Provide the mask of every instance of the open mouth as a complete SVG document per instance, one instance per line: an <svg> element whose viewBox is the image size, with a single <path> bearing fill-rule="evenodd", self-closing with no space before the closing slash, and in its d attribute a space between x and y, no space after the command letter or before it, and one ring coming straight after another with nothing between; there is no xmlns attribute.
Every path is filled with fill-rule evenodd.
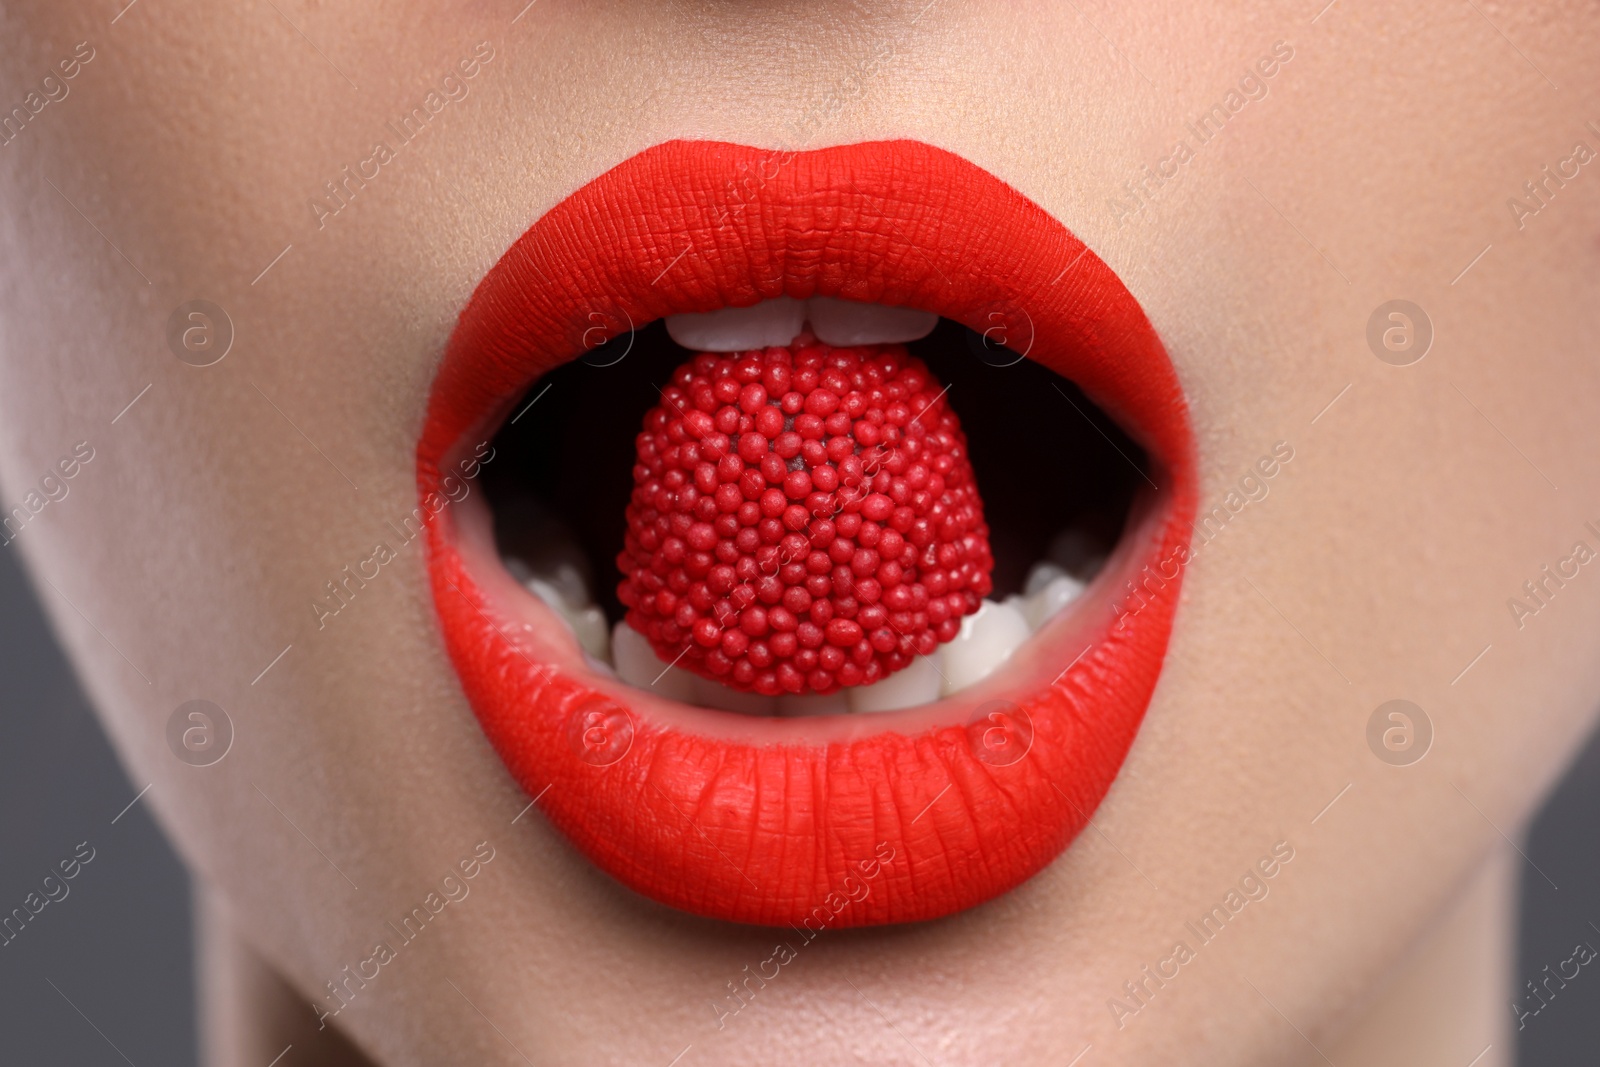
<svg viewBox="0 0 1600 1067"><path fill-rule="evenodd" d="M500 558L510 573L562 619L592 669L653 694L692 705L754 715L805 716L892 711L956 695L1002 669L1013 654L1084 593L1122 536L1136 493L1147 487L1144 451L1066 379L967 328L929 314L844 301L804 302L784 297L745 308L659 320L544 375L527 396L560 400L502 427L491 442L495 459L482 475ZM669 396L676 373L698 355L728 353L715 366L783 382L796 351L851 366L886 358L927 372L921 392L944 393L919 422L947 408L959 413L970 481L982 492L983 548L989 548L994 570L938 566L959 538L941 541L933 525L958 508L945 485L958 461L930 446L900 461L867 426L893 425L892 401L867 389L842 393L861 419L839 412L830 435L824 418L786 415L776 397L755 394L775 433L764 436L734 403L706 403L733 428L726 442L713 430L690 443L692 462L664 463L671 435L649 448L663 472L640 471L635 439L653 410L669 421L694 398ZM856 504L827 456L834 441L864 461ZM752 443L758 460L776 454L779 475L740 492ZM867 501L875 447L890 475L883 500ZM632 503L652 552L628 538L623 516ZM645 630L676 627L657 652ZM813 472L825 470L829 492L814 500ZM718 640L703 646L692 632L697 622ZM827 318L837 308L851 316L847 330ZM783 485L801 472L801 490L785 494Z"/></svg>
<svg viewBox="0 0 1600 1067"><path fill-rule="evenodd" d="M930 919L978 904L1021 883L1053 859L1085 824L1119 770L1161 671L1193 514L1192 448L1181 391L1160 342L1121 281L1065 229L1005 184L949 153L908 141L782 154L716 143L671 142L637 155L573 194L538 221L487 275L464 312L434 386L417 462L424 499L476 474L486 490L430 512L428 567L446 644L480 723L509 769L554 825L596 864L639 892L680 909L738 922L836 927Z"/></svg>

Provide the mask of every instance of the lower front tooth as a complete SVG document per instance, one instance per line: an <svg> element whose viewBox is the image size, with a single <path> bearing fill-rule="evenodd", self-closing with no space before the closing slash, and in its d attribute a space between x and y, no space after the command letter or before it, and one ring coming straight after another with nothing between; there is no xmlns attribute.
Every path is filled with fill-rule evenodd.
<svg viewBox="0 0 1600 1067"><path fill-rule="evenodd" d="M982 680L1001 666L1032 633L1027 620L1015 606L984 600L978 612L963 619L958 635L943 646L941 652L943 675L942 694L948 696Z"/></svg>
<svg viewBox="0 0 1600 1067"><path fill-rule="evenodd" d="M811 694L803 695L787 694L779 695L776 699L776 714L785 717L802 717L822 715L839 715L846 714L851 710L848 699L842 690L828 694Z"/></svg>
<svg viewBox="0 0 1600 1067"><path fill-rule="evenodd" d="M712 680L694 675L691 685L691 702L703 707L757 716L770 716L775 713L774 698L757 693L740 691Z"/></svg>
<svg viewBox="0 0 1600 1067"><path fill-rule="evenodd" d="M774 346L786 346L800 333L805 319L806 302L785 296L764 300L752 306L739 308L725 308L709 313L690 313L666 316L667 333L678 345L696 352L738 352Z"/></svg>
<svg viewBox="0 0 1600 1067"><path fill-rule="evenodd" d="M848 690L848 700L851 712L859 713L883 712L918 706L935 701L940 698L941 684L939 668L933 657L918 656L906 667L871 685L855 687Z"/></svg>
<svg viewBox="0 0 1600 1067"><path fill-rule="evenodd" d="M548 561L547 568L536 568L536 572L542 570L540 577L554 588L566 603L575 607L588 606L591 602L587 583L576 563L569 559Z"/></svg>
<svg viewBox="0 0 1600 1067"><path fill-rule="evenodd" d="M692 701L692 684L696 676L679 668L669 666L657 657L647 638L625 622L619 622L612 631L611 643L618 678L625 683L664 698L687 703Z"/></svg>
<svg viewBox="0 0 1600 1067"><path fill-rule="evenodd" d="M1066 606L1076 600L1085 591L1084 583L1069 575L1061 575L1054 578L1023 601L1022 611L1032 629L1036 631Z"/></svg>
<svg viewBox="0 0 1600 1067"><path fill-rule="evenodd" d="M603 611L594 605L572 610L566 617L582 649L595 659L610 664L612 659L609 638L609 630Z"/></svg>
<svg viewBox="0 0 1600 1067"><path fill-rule="evenodd" d="M528 577L522 583L563 619L584 651L596 659L607 662L611 659L608 630L604 616L600 609L586 603L576 604L569 600L560 588L540 577Z"/></svg>
<svg viewBox="0 0 1600 1067"><path fill-rule="evenodd" d="M584 553L565 525L547 514L537 504L519 500L508 504L507 511L523 531L523 536L508 550L502 549L503 560L508 570L523 584L535 577L554 587L565 602L575 607L587 606L593 602L589 591L588 568Z"/></svg>
<svg viewBox="0 0 1600 1067"><path fill-rule="evenodd" d="M1036 563L1029 571L1024 583L1022 595L1026 597L1031 597L1044 588L1053 580L1068 573L1064 568L1053 562L1047 560Z"/></svg>

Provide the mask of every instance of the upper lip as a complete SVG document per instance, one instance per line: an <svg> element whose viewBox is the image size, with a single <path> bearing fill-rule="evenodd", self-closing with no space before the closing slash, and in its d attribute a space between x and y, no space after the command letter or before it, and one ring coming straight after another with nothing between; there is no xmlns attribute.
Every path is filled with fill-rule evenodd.
<svg viewBox="0 0 1600 1067"><path fill-rule="evenodd" d="M1054 858L1086 823L1120 767L1156 684L1170 631L1194 501L1192 441L1177 375L1137 302L1111 270L1057 221L1006 184L955 155L917 142L893 141L793 153L706 142L665 142L620 164L553 207L489 271L463 312L435 381L418 450L419 491L433 493L463 451L489 436L512 402L543 374L610 337L669 314L746 305L768 297L824 295L931 310L1020 350L1080 385L1150 453L1161 490L1081 609L1002 674L935 706L842 721L746 719L670 705L584 670L581 660L513 623L499 577L484 562L483 531L450 510L429 522L428 569L447 647L484 730L522 787L589 858L632 888L670 905L730 921L841 926L929 919L971 906L1016 886ZM1140 610L1111 611L1137 578Z"/></svg>

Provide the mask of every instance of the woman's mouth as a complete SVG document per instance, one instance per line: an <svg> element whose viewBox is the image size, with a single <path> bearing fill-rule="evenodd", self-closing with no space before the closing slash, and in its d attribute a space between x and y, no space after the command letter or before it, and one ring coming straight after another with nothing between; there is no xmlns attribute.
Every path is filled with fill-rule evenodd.
<svg viewBox="0 0 1600 1067"><path fill-rule="evenodd" d="M1011 890L1053 860L1086 823L1120 768L1158 679L1175 608L1194 504L1192 446L1183 398L1170 362L1134 298L1101 260L1021 194L960 158L917 142L884 142L798 153L672 141L635 156L569 196L533 225L488 273L463 313L435 382L417 458L421 494L445 494L460 470L481 471L486 492L431 512L427 565L447 647L480 723L509 770L554 825L597 865L646 897L705 916L748 923L839 927L935 919ZM842 384L812 418L797 398L786 418L760 385L762 368L824 358L832 347L886 373L930 374L948 390L898 413L858 375L851 420L834 415ZM830 465L930 411L960 414L940 468L895 455L895 478L842 470L877 493L865 514ZM682 364L696 365L758 386L721 412L732 437L707 423L682 460L664 428L695 386ZM757 457L776 464L770 485L713 505L716 457L737 465L739 404ZM957 483L969 456L984 512L963 525L944 517L926 487ZM658 445L673 452L666 482L642 458Z"/></svg>

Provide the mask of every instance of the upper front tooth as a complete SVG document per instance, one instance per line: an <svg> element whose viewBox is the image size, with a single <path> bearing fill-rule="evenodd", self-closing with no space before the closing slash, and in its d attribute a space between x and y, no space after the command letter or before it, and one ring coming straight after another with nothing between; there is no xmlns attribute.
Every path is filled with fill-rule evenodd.
<svg viewBox="0 0 1600 1067"><path fill-rule="evenodd" d="M848 690L848 699L851 711L859 713L880 712L913 707L939 699L941 682L938 666L932 656L918 656L906 667L871 685L854 687Z"/></svg>
<svg viewBox="0 0 1600 1067"><path fill-rule="evenodd" d="M807 319L816 337L826 344L839 347L881 343L902 343L920 339L932 332L938 321L937 314L904 307L894 307L827 297L813 297L807 303Z"/></svg>
<svg viewBox="0 0 1600 1067"><path fill-rule="evenodd" d="M780 296L743 308L726 308L713 312L672 315L666 318L666 329L674 341L688 349L711 352L735 352L790 344L807 321L818 340L836 346L910 342L926 336L937 326L938 316L930 312L827 297L814 297L806 301Z"/></svg>
<svg viewBox="0 0 1600 1067"><path fill-rule="evenodd" d="M1026 618L1015 606L984 600L978 612L964 618L957 636L942 647L941 655L944 678L941 692L947 696L959 691L985 678L1004 663L1018 647L1027 640L1031 632Z"/></svg>
<svg viewBox="0 0 1600 1067"><path fill-rule="evenodd" d="M774 346L787 346L801 330L806 316L806 302L785 296L762 301L749 307L735 308L731 307L708 313L690 313L666 316L666 330L676 343L691 350L709 352L737 352Z"/></svg>

